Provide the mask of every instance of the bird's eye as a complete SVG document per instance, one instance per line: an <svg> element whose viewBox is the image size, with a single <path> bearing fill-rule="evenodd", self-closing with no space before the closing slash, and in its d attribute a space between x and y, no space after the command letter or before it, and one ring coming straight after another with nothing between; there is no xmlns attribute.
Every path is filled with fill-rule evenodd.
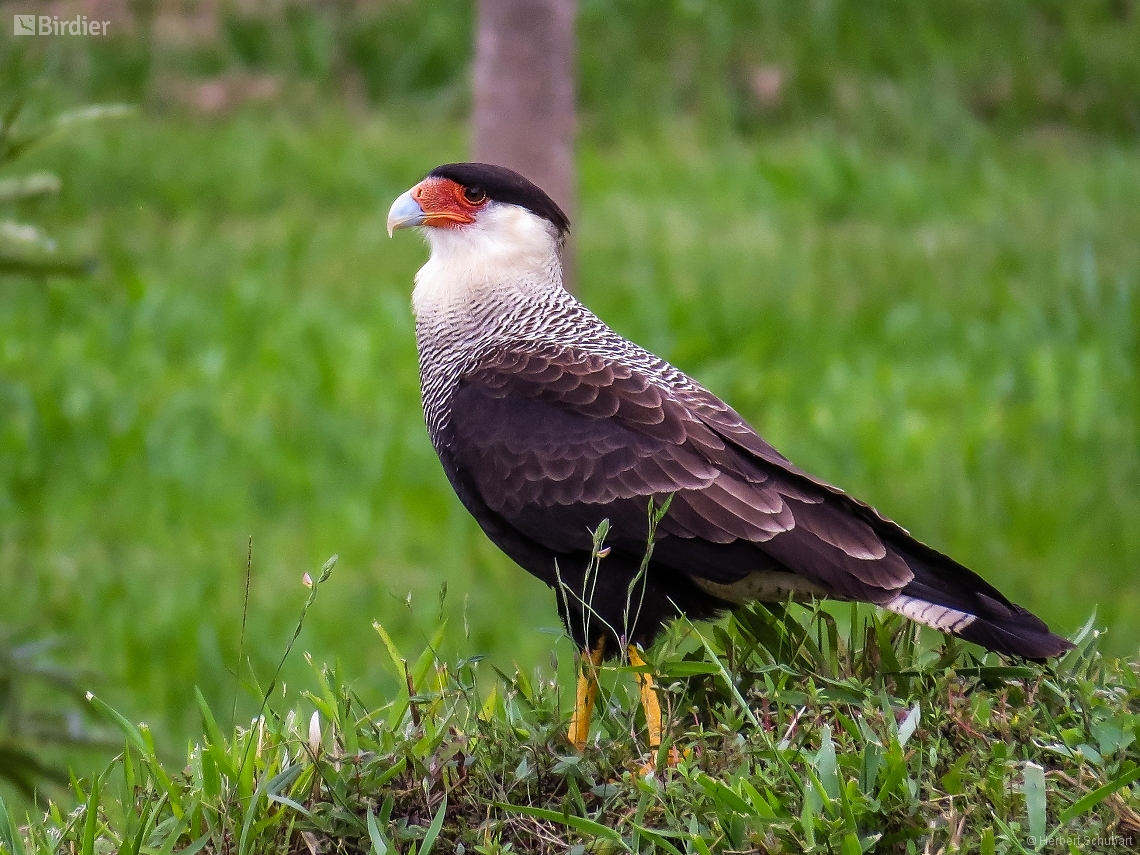
<svg viewBox="0 0 1140 855"><path fill-rule="evenodd" d="M477 205L485 201L487 197L484 189L478 186L469 186L464 189L464 197L468 203Z"/></svg>

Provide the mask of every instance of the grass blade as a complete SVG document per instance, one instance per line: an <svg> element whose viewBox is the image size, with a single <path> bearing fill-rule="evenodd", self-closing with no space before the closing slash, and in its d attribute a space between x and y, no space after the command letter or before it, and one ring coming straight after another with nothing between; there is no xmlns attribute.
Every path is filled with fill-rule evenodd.
<svg viewBox="0 0 1140 855"><path fill-rule="evenodd" d="M4 843L11 855L25 855L22 838L19 831L9 813L6 805L2 797L0 797L0 842Z"/></svg>
<svg viewBox="0 0 1140 855"><path fill-rule="evenodd" d="M916 731L921 720L921 705L917 702L909 712L906 717L898 729L898 741L900 746L905 748L906 744Z"/></svg>
<svg viewBox="0 0 1140 855"><path fill-rule="evenodd" d="M133 724L122 715L92 693L88 692L86 696L88 701L104 719L118 728L126 737L129 743L135 747L144 757L153 757L154 752L149 749L138 727Z"/></svg>
<svg viewBox="0 0 1140 855"><path fill-rule="evenodd" d="M428 829L419 850L419 855L429 855L442 828L443 822L445 818L447 805L447 798L445 794L441 803L440 807Z"/></svg>
<svg viewBox="0 0 1140 855"><path fill-rule="evenodd" d="M703 772L698 774L696 779L698 783L706 792L712 798L720 805L726 806L731 810L748 815L756 812L752 806L725 784L712 778Z"/></svg>
<svg viewBox="0 0 1140 855"><path fill-rule="evenodd" d="M384 836L380 831L377 824L376 818L371 806L369 806L366 814L367 827L372 846L372 852L376 855L387 855L390 847Z"/></svg>
<svg viewBox="0 0 1140 855"><path fill-rule="evenodd" d="M257 807L264 793L263 784L259 785L251 797L245 811L238 847L238 855L248 855L252 844L250 837L250 831L253 825L256 814Z"/></svg>
<svg viewBox="0 0 1140 855"><path fill-rule="evenodd" d="M179 850L178 855L195 855L205 847L206 843L210 840L211 832L207 831L193 842L183 849Z"/></svg>
<svg viewBox="0 0 1140 855"><path fill-rule="evenodd" d="M750 722L755 727L759 727L759 721L741 694L734 681L729 673L706 639L684 615L682 610L678 609L678 612L689 628L700 641L712 663L716 665L725 684Z"/></svg>
<svg viewBox="0 0 1140 855"><path fill-rule="evenodd" d="M98 816L99 794L102 782L101 777L96 777L92 782L91 790L85 808L84 827L80 850L80 855L94 855L95 839L98 822Z"/></svg>
<svg viewBox="0 0 1140 855"><path fill-rule="evenodd" d="M171 855L177 842L181 837L189 822L189 817L184 816L176 822L173 829L167 836L163 843L162 847L157 851L156 855Z"/></svg>
<svg viewBox="0 0 1140 855"><path fill-rule="evenodd" d="M1140 779L1140 767L1136 767L1120 775L1112 781L1092 791L1061 812L1059 819L1062 825L1087 812L1118 790Z"/></svg>
<svg viewBox="0 0 1140 855"><path fill-rule="evenodd" d="M1043 767L1035 763L1027 762L1024 767L1023 778L1023 788L1026 802L1029 832L1039 845L1044 842L1046 835L1046 785Z"/></svg>
<svg viewBox="0 0 1140 855"><path fill-rule="evenodd" d="M628 852L632 851L616 830L586 818L571 814L545 809L521 805L515 805L499 802L492 802L492 806L498 809L510 812L518 813L561 824L586 834L614 842Z"/></svg>
<svg viewBox="0 0 1140 855"><path fill-rule="evenodd" d="M141 852L144 843L156 822L160 812L167 802L169 797L168 793L164 792L152 806L148 813L144 814L132 843L130 843L121 851L122 855L137 855Z"/></svg>
<svg viewBox="0 0 1140 855"><path fill-rule="evenodd" d="M634 824L634 827L637 832L645 837L657 847L664 850L672 855L683 855L664 835L659 832L649 829L641 825Z"/></svg>

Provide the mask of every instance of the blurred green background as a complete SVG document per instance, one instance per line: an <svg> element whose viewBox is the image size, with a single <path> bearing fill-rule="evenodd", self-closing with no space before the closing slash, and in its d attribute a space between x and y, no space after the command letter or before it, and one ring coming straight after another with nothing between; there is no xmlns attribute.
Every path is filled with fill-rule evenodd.
<svg viewBox="0 0 1140 855"><path fill-rule="evenodd" d="M5 172L52 171L62 179L59 195L11 203L0 214L38 223L67 253L99 259L90 277L0 277L0 622L18 638L63 637L59 659L132 720L147 720L172 756L198 728L192 687L199 685L215 709L254 707L235 681L248 537L254 553L245 654L263 683L272 675L307 593L300 580L335 552L341 561L309 614L298 646L319 662L341 661L366 699L389 689L374 619L413 648L444 612L452 649L526 667L572 653L558 638L553 596L487 543L450 492L422 427L409 292L426 249L408 234L389 241L383 226L389 202L439 162L466 158L473 7L469 1L301 4L118 3L108 38L13 38L0 20L4 102L27 88L26 124L94 101L137 104L134 114L61 133ZM575 232L581 298L618 330L676 363L729 401L792 460L866 499L1069 634L1097 607L1110 650L1134 655L1140 642L1140 307L1140 2L1106 2L607 2L582 0L579 18L579 206ZM294 656L283 679L304 684L308 665Z"/></svg>

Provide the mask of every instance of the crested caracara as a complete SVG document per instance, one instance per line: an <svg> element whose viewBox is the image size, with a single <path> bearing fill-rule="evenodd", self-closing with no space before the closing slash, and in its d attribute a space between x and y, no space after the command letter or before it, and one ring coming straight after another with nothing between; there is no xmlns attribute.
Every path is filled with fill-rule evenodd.
<svg viewBox="0 0 1140 855"><path fill-rule="evenodd" d="M1057 656L1072 646L965 566L925 545L873 508L791 464L726 404L676 368L616 333L564 289L560 253L570 224L561 209L539 188L512 170L482 163L441 165L392 204L387 229L422 227L431 256L416 275L413 297L424 413L431 440L457 496L493 542L513 560L556 590L561 617L588 664L627 652L633 664L677 611L699 620L752 600L782 601L818 597L871 603L1003 654L1035 659ZM579 675L577 705L568 736L580 749L586 742L596 685L588 666ZM651 747L662 739L659 706L648 674L639 674ZM648 540L650 502L670 498L644 578L637 578ZM604 559L587 586L594 532L604 519L610 522Z"/></svg>

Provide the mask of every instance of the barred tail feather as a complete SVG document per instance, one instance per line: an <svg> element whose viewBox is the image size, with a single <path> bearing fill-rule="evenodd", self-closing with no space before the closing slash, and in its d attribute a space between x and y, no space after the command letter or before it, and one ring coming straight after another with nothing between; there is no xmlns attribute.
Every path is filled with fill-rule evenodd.
<svg viewBox="0 0 1140 855"><path fill-rule="evenodd" d="M931 549L920 559L909 553L905 558L916 576L894 599L883 604L885 608L938 630L950 633L999 653L1039 661L1062 655L1074 646L1068 640L1051 632L1042 620L1024 608L1012 603L975 573Z"/></svg>

